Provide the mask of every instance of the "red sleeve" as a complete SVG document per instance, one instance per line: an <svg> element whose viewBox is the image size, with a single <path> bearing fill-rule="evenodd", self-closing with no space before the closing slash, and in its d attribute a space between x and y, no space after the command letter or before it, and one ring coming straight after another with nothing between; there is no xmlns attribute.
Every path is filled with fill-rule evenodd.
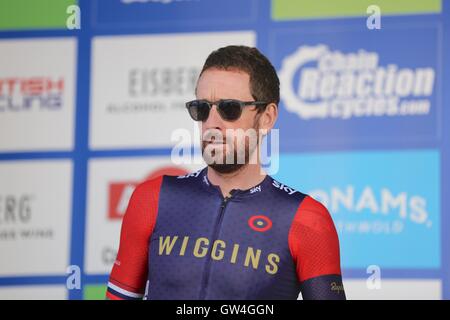
<svg viewBox="0 0 450 320"><path fill-rule="evenodd" d="M144 294L147 277L148 267L148 243L156 222L158 206L159 193L162 181L162 176L157 178L143 182L136 187L131 197L125 214L122 222L119 251L110 276L106 296L110 299L116 300L127 299L142 299Z"/></svg>
<svg viewBox="0 0 450 320"><path fill-rule="evenodd" d="M298 278L301 283L309 279L326 275L341 275L339 245L338 236L332 219L327 209L319 202L315 200L310 196L306 196L299 206L293 220L288 239L290 250L296 266L296 270Z"/></svg>

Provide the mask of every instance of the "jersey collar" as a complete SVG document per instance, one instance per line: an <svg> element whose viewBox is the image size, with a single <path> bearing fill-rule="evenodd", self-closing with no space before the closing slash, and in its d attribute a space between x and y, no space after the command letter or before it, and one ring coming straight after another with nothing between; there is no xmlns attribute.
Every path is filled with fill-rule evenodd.
<svg viewBox="0 0 450 320"><path fill-rule="evenodd" d="M268 175L266 175L263 181L257 185L245 190L239 189L232 189L230 192L232 198L243 198L255 196L262 194L270 187L273 179ZM207 167L201 170L199 177L201 180L202 187L209 192L222 196L221 190L218 185L213 185L208 178L207 173Z"/></svg>

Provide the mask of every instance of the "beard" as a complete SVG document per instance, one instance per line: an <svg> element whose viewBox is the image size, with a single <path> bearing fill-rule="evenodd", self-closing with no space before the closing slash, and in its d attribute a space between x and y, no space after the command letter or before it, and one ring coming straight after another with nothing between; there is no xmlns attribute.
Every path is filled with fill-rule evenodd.
<svg viewBox="0 0 450 320"><path fill-rule="evenodd" d="M256 132L256 143L251 143L250 139L247 135L238 144L235 138L229 139L232 141L227 141L227 137L223 137L223 140L218 140L221 142L214 144L209 140L202 140L202 156L209 167L221 174L226 174L235 173L250 163L250 160L259 145L259 127L257 123L255 123L252 129Z"/></svg>

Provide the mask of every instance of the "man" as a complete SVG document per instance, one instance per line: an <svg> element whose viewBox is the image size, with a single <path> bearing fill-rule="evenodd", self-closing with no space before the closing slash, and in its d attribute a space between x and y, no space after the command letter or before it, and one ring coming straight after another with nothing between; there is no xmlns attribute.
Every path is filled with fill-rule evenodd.
<svg viewBox="0 0 450 320"><path fill-rule="evenodd" d="M196 173L177 177L164 176L143 182L135 189L123 220L119 251L108 284L107 297L111 299L140 299L144 297L150 299L296 299L301 291L303 299L345 299L341 276L338 237L332 220L326 208L314 199L275 180L262 171L259 156L260 134L256 134L256 140L235 133L240 130L266 133L272 129L277 118L279 98L279 81L274 67L257 49L243 46L228 46L212 52L207 59L198 79L196 91L197 100L186 103L190 116L199 123L202 134L202 155L208 166Z"/></svg>

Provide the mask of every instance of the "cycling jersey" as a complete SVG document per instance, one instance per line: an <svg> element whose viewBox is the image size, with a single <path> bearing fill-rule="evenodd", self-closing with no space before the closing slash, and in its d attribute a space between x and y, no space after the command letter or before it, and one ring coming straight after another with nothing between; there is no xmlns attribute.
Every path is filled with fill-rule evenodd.
<svg viewBox="0 0 450 320"><path fill-rule="evenodd" d="M219 187L211 184L207 176L207 168L184 176L162 176L139 184L133 192L123 220L118 254L109 279L107 297L113 299L296 299L301 291L303 299L346 299L341 277L339 246L337 233L330 215L324 206L309 196L285 185L267 175L260 184L247 190L232 189L229 197L223 197Z"/></svg>

